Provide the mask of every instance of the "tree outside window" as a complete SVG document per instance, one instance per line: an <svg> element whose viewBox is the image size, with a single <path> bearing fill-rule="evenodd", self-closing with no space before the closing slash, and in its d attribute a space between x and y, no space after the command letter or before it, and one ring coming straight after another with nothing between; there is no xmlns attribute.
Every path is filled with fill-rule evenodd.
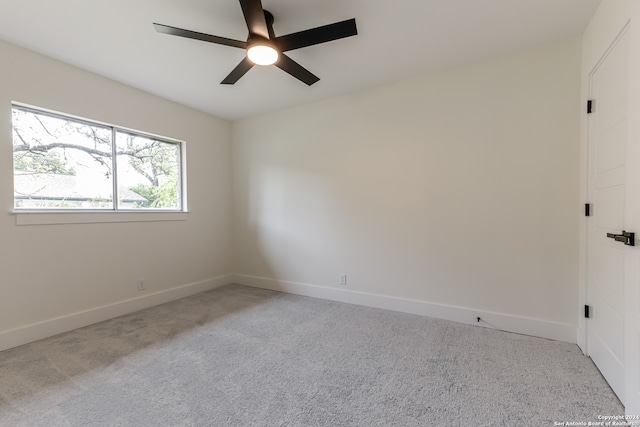
<svg viewBox="0 0 640 427"><path fill-rule="evenodd" d="M182 196L181 143L158 138L141 133L14 105L13 109L14 207L20 209L49 209L182 210Z"/></svg>

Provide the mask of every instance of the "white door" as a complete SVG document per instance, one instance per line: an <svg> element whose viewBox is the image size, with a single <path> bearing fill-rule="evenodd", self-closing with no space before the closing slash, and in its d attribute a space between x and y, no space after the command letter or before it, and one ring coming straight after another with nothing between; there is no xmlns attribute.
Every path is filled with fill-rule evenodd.
<svg viewBox="0 0 640 427"><path fill-rule="evenodd" d="M629 131L627 149L627 193L626 208L627 226L640 232L640 52L639 48L640 42L640 2L636 1L631 19L630 34L630 59L629 102ZM626 375L625 408L627 415L640 415L640 245L632 250L628 250L626 255L625 320L625 371ZM640 419L635 418L631 420L640 425Z"/></svg>
<svg viewBox="0 0 640 427"><path fill-rule="evenodd" d="M588 258L587 303L591 308L591 317L587 322L587 346L589 354L622 402L625 403L625 348L624 344L625 310L625 254L632 248L606 235L620 235L624 229L632 232L637 230L627 230L627 219L625 213L627 191L626 180L627 164L629 48L629 36L626 30L591 75L591 86L592 112L589 117L589 198L592 205L592 217L588 219L587 250Z"/></svg>

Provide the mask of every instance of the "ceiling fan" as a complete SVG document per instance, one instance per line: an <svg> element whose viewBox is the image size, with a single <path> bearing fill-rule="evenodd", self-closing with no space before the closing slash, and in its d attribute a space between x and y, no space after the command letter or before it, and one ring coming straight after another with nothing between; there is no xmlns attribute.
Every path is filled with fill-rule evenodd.
<svg viewBox="0 0 640 427"><path fill-rule="evenodd" d="M239 0L249 32L247 41L236 40L192 31L156 23L153 24L158 32L234 47L247 50L247 55L220 84L234 84L256 64L261 65L269 65L273 64L309 86L317 82L319 78L290 58L284 52L357 35L356 23L354 18L347 20L281 36L276 37L273 28L274 16L263 8L260 0Z"/></svg>

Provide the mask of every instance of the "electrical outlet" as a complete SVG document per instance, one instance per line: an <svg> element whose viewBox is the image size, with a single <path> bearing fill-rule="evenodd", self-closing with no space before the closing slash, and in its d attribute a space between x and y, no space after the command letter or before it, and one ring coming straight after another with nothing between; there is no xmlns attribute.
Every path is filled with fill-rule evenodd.
<svg viewBox="0 0 640 427"><path fill-rule="evenodd" d="M147 280L146 278L140 278L139 280L138 278L137 289L139 291L146 290Z"/></svg>
<svg viewBox="0 0 640 427"><path fill-rule="evenodd" d="M347 274L345 273L341 273L339 276L339 284L342 285L346 285L347 283Z"/></svg>

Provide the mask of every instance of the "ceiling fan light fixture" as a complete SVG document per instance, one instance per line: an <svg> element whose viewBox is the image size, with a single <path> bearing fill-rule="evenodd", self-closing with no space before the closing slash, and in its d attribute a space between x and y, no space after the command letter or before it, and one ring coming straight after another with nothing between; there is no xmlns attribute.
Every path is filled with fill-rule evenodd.
<svg viewBox="0 0 640 427"><path fill-rule="evenodd" d="M256 44L249 47L247 51L247 55L250 61L257 65L271 65L275 63L278 59L279 55L277 50L273 47L267 44Z"/></svg>

